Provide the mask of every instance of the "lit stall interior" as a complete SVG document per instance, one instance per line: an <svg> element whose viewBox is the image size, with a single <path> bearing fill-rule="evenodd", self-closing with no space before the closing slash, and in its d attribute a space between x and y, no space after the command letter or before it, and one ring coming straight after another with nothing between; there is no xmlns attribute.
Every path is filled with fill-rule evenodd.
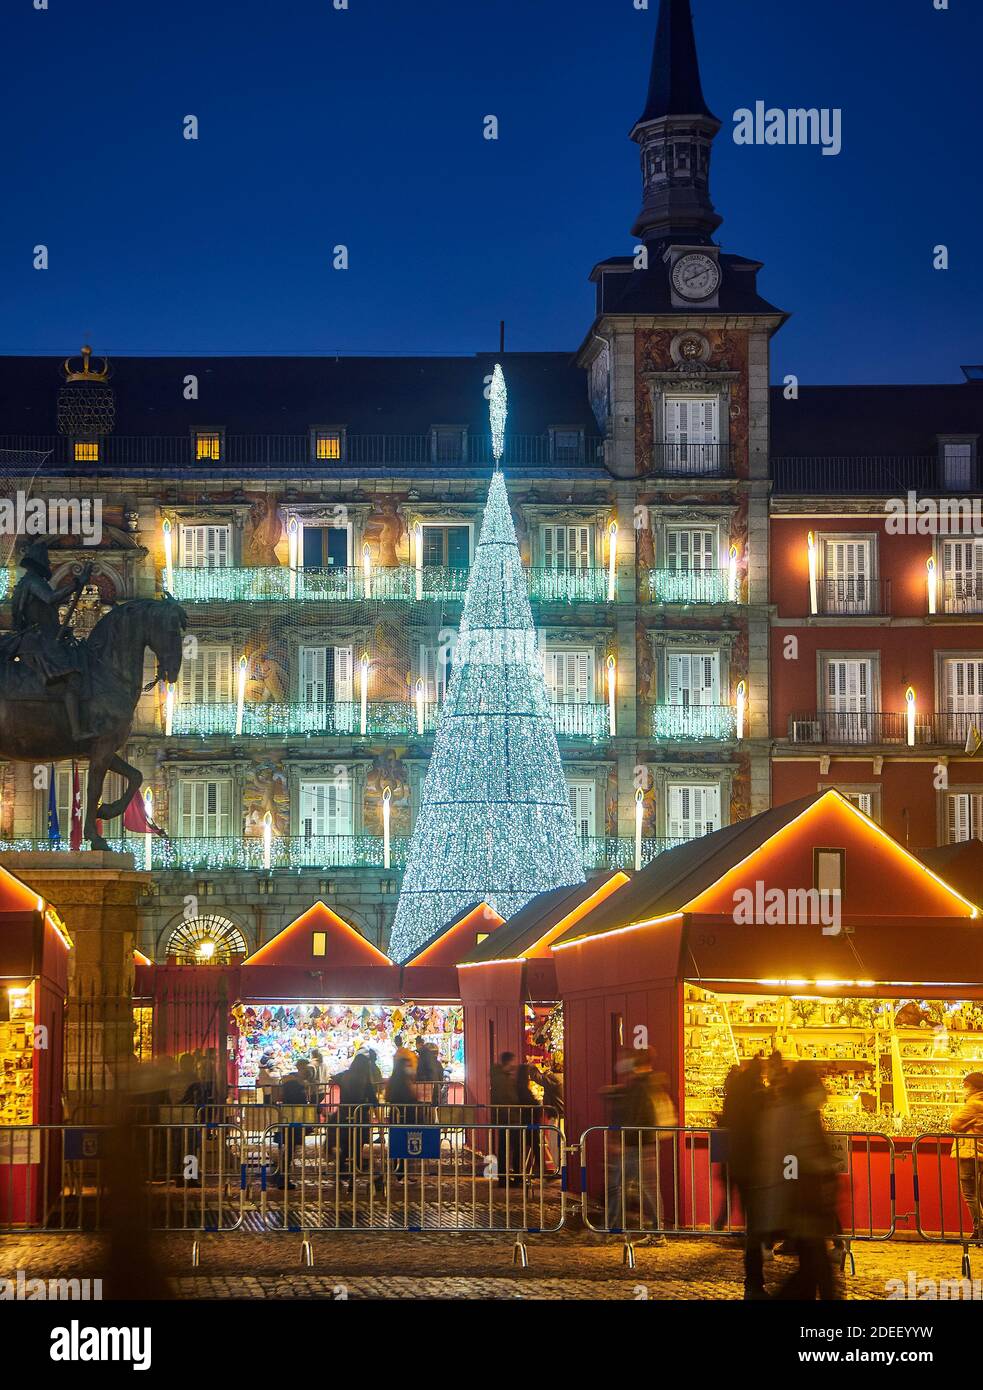
<svg viewBox="0 0 983 1390"><path fill-rule="evenodd" d="M255 1088L261 1058L269 1057L269 1070L279 1078L292 1071L299 1059L309 1059L313 1050L319 1051L332 1078L345 1070L358 1050L374 1049L379 1068L386 1078L391 1074L399 1034L405 1046L414 1052L417 1039L435 1045L447 1079L460 1084L464 1079L464 1046L463 1011L460 1005L406 1003L393 1005L334 1002L273 1002L252 1004L240 1002L233 1007L230 1054L236 1061L238 1087Z"/></svg>
<svg viewBox="0 0 983 1390"><path fill-rule="evenodd" d="M809 1060L822 1075L829 1097L824 1117L830 1128L905 1134L948 1130L950 1115L962 1101L964 1075L983 1069L983 1001L902 997L888 998L717 993L687 983L684 1001L686 1123L698 1126L712 1124L721 1111L725 1078L732 1067L755 1056L767 1058L777 1050L787 1063Z"/></svg>

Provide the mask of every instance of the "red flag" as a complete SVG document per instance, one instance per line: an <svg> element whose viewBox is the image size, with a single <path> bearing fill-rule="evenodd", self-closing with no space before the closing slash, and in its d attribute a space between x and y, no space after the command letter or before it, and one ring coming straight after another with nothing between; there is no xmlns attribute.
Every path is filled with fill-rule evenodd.
<svg viewBox="0 0 983 1390"><path fill-rule="evenodd" d="M80 851L82 846L82 800L78 766L73 760L72 769L72 795L70 829L70 851Z"/></svg>
<svg viewBox="0 0 983 1390"><path fill-rule="evenodd" d="M143 796L138 789L133 795L123 814L123 824L126 829L135 833L145 834L150 833L162 835L166 838L167 833L146 816L146 804Z"/></svg>

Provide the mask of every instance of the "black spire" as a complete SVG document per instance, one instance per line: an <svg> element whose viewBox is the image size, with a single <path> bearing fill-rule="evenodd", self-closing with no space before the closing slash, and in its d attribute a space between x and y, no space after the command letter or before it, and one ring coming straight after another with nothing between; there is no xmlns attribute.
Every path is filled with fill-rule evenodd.
<svg viewBox="0 0 983 1390"><path fill-rule="evenodd" d="M702 115L716 119L706 104L702 89L690 4L690 0L661 0L646 106L637 125L669 115Z"/></svg>
<svg viewBox="0 0 983 1390"><path fill-rule="evenodd" d="M640 147L643 184L643 205L632 231L647 242L707 244L722 220L713 207L709 191L710 146L721 124L706 105L701 83L689 0L661 0L647 100L644 112L630 134Z"/></svg>

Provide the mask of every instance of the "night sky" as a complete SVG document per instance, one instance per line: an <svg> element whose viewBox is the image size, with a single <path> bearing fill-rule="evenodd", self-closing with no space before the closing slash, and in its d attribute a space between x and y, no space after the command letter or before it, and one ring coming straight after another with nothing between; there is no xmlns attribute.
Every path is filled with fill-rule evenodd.
<svg viewBox="0 0 983 1390"><path fill-rule="evenodd" d="M2 0L4 213L0 226L0 351L60 353L89 340L99 352L468 352L497 346L499 318L507 319L509 349L575 349L589 326L594 298L586 277L595 261L632 250L629 230L641 200L636 147L626 137L643 106L658 0L641 13L628 0L354 0L340 13L329 0L55 0L39 13L31 0ZM979 68L983 26L981 0L952 0L946 13L921 0L693 0L704 90L723 127L715 143L711 181L723 248L763 260L759 291L793 316L774 342L773 378L793 371L806 382L956 381L960 362L983 362ZM759 99L770 105L840 107L844 152L832 159L815 148L737 147L732 112ZM498 142L482 139L482 119L491 112L501 122ZM349 246L350 270L331 269L334 244ZM951 250L948 273L931 268L937 242ZM31 268L36 243L49 246L51 269ZM188 113L200 118L198 142L181 137Z"/></svg>

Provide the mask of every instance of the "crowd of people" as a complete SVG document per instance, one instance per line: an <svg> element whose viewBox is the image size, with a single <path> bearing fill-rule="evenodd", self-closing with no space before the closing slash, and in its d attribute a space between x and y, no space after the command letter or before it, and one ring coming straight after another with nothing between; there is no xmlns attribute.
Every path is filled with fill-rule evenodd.
<svg viewBox="0 0 983 1390"><path fill-rule="evenodd" d="M796 1256L797 1264L773 1296L783 1299L833 1299L836 1295L830 1250L843 1244L838 1210L842 1182L849 1180L837 1162L829 1133L821 1120L828 1093L813 1064L801 1060L789 1066L777 1051L767 1059L756 1057L733 1069L726 1080L720 1126L726 1133L726 1168L731 1189L738 1196L745 1223L745 1298L768 1298L764 1282L764 1250ZM949 1119L952 1133L967 1136L953 1141L952 1152L975 1239L983 1237L981 1214L981 1166L983 1155L983 1105L983 1073L970 1073L964 1081L966 1100Z"/></svg>
<svg viewBox="0 0 983 1390"><path fill-rule="evenodd" d="M563 1115L563 1077L557 1061L519 1063L514 1053L504 1051L490 1069L490 1125L497 1127L491 1132L498 1185L521 1184L529 1172L547 1178L558 1177L563 1162L559 1149L558 1127Z"/></svg>
<svg viewBox="0 0 983 1390"><path fill-rule="evenodd" d="M391 1075L384 1079L375 1048L358 1048L345 1071L333 1075L319 1050L312 1050L310 1057L298 1057L291 1072L280 1074L272 1070L272 1058L261 1056L256 1083L272 1101L287 1105L323 1105L328 1101L329 1088L337 1088L338 1101L343 1108L358 1105L439 1103L447 1081L436 1045L417 1037L411 1050L400 1033L394 1040L396 1045Z"/></svg>

